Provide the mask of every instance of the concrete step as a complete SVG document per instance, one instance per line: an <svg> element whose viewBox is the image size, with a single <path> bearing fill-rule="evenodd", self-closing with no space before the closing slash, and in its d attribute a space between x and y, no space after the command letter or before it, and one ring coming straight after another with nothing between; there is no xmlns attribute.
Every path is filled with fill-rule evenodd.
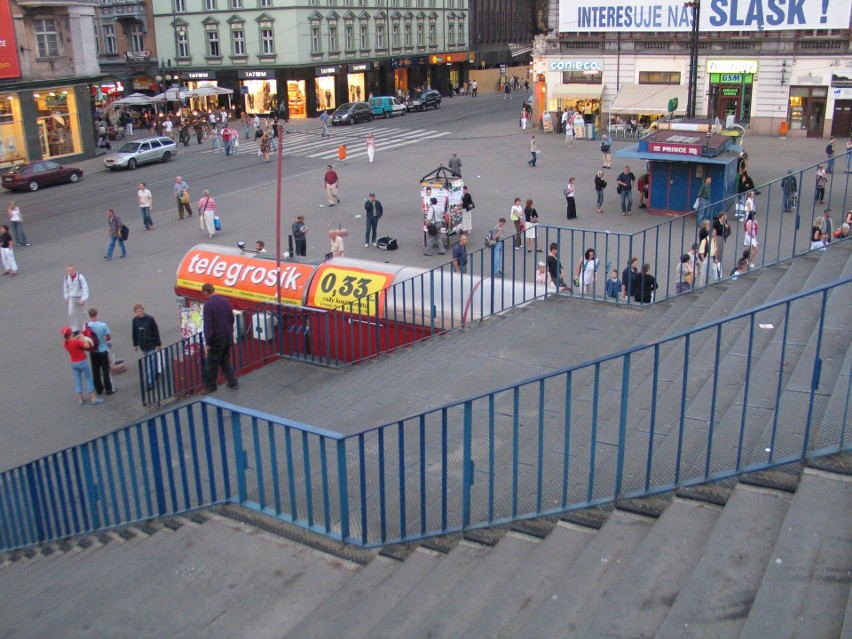
<svg viewBox="0 0 852 639"><path fill-rule="evenodd" d="M742 628L774 548L772 541L776 538L791 500L791 495L778 491L759 489L738 483L727 502L702 550L700 559L688 580L680 590L664 622L656 634L657 639L724 639L737 636Z"/></svg>
<svg viewBox="0 0 852 639"><path fill-rule="evenodd" d="M807 637L811 639L834 638L840 634L852 581L852 478L805 469L796 493L791 502L755 599L740 635L742 639Z"/></svg>
<svg viewBox="0 0 852 639"><path fill-rule="evenodd" d="M532 598L537 604L526 607L517 614L508 626L503 627L498 636L508 639L520 637L548 639L559 636L573 636L585 626L591 613L612 590L627 568L639 547L655 523L654 519L615 511L603 527L587 545L568 570L554 583L545 582Z"/></svg>
<svg viewBox="0 0 852 639"><path fill-rule="evenodd" d="M494 598L495 593L507 583L517 578L516 574L526 562L528 557L537 549L541 541L530 536L509 532L489 553L452 588L445 590L443 599L431 610L418 611L416 619L406 620L406 627L411 629L404 636L454 639L459 636L459 628L466 626L483 611Z"/></svg>
<svg viewBox="0 0 852 639"><path fill-rule="evenodd" d="M540 605L550 594L555 585L568 571L586 546L594 537L597 531L591 528L560 522L546 538L528 555L523 563L516 567L512 576L497 584L489 600L466 623L455 626L455 637L495 637L523 611Z"/></svg>
<svg viewBox="0 0 852 639"><path fill-rule="evenodd" d="M329 637L368 637L371 626L410 592L415 589L424 577L434 571L444 558L433 552L424 550L416 550L402 562L381 555L353 576L335 592L330 594L312 613L306 616L291 631L284 635L285 639L325 639Z"/></svg>
<svg viewBox="0 0 852 639"><path fill-rule="evenodd" d="M719 517L721 509L715 505L676 498L665 510L633 555L627 569L610 594L591 615L595 605L588 607L586 619L591 621L581 634L587 637L605 637L631 639L653 637L664 621L681 589L688 580Z"/></svg>
<svg viewBox="0 0 852 639"><path fill-rule="evenodd" d="M438 604L442 600L445 593L455 588L471 570L475 568L490 551L490 547L462 540L440 563L437 567L418 582L416 588L408 592L387 612L379 618L373 615L374 624L363 637L373 639L414 637L413 631L429 616L440 614Z"/></svg>

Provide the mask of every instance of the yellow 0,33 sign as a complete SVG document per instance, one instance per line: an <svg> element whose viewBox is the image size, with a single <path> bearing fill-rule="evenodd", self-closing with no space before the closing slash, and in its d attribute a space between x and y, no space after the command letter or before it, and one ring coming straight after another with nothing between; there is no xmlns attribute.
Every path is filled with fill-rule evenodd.
<svg viewBox="0 0 852 639"><path fill-rule="evenodd" d="M380 292L386 288L394 276L390 274L349 267L336 267L332 265L325 265L319 267L312 281L308 299L308 305L321 308L338 309L348 312L374 315L383 311L384 297Z"/></svg>

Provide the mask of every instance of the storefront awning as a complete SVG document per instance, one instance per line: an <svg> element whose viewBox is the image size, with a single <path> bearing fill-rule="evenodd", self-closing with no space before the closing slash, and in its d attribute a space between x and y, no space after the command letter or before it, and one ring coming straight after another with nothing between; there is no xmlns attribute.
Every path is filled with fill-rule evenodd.
<svg viewBox="0 0 852 639"><path fill-rule="evenodd" d="M675 113L685 114L687 103L688 86L682 85L627 84L626 84L619 91L612 103L610 109L610 113L646 114L655 113L668 114L668 103L671 98L678 98L678 106Z"/></svg>
<svg viewBox="0 0 852 639"><path fill-rule="evenodd" d="M588 99L600 99L604 88L602 84L570 83L556 85L553 91L552 97L557 98Z"/></svg>

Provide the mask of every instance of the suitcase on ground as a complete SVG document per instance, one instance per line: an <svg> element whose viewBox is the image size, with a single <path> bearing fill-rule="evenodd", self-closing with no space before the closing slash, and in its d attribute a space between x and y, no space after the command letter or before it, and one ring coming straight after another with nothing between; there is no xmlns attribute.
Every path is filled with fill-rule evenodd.
<svg viewBox="0 0 852 639"><path fill-rule="evenodd" d="M389 236L385 236L377 239L377 248L384 250L394 250L398 249L398 243L396 239Z"/></svg>

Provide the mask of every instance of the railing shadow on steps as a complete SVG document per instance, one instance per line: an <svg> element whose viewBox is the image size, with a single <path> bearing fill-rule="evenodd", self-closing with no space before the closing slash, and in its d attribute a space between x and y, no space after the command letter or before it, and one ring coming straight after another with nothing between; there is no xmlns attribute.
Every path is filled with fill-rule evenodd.
<svg viewBox="0 0 852 639"><path fill-rule="evenodd" d="M193 402L0 474L0 549L5 550L234 502L350 544L371 547L557 513L649 495L850 450L847 431L852 393L852 365L847 324L834 329L831 318L848 317L852 277L848 277L663 339L427 411L370 430L347 436L212 399Z"/></svg>

